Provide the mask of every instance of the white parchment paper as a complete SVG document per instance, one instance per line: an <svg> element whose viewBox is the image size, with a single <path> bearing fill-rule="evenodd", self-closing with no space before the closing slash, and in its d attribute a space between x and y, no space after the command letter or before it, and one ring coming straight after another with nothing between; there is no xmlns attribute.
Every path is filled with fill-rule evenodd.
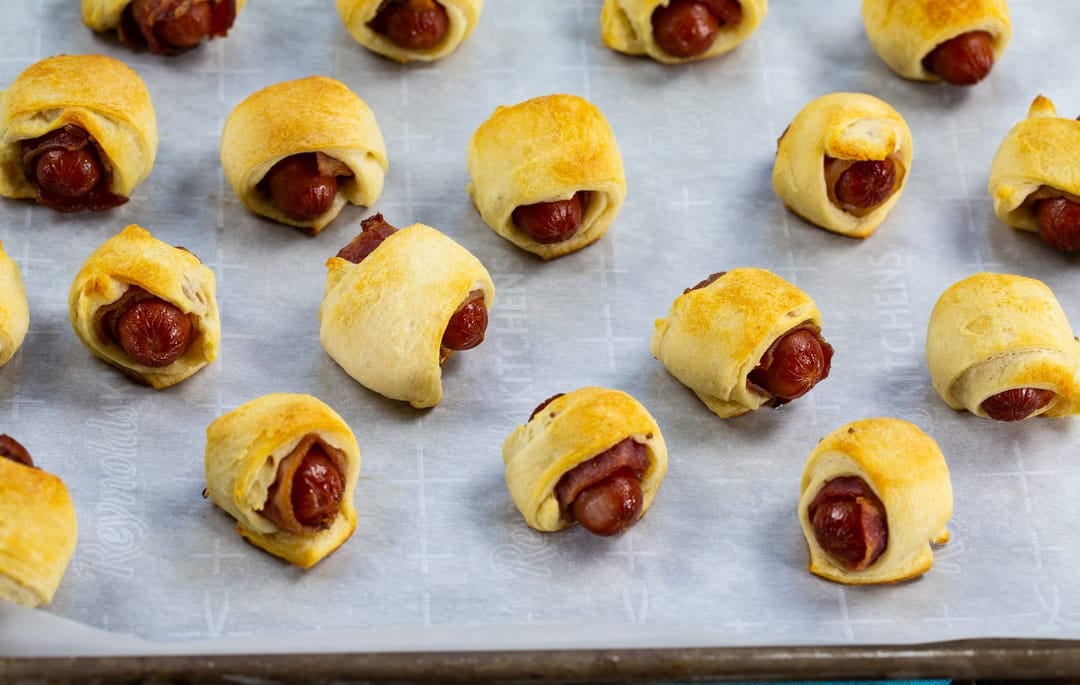
<svg viewBox="0 0 1080 685"><path fill-rule="evenodd" d="M930 308L946 286L981 269L1041 278L1055 291L1074 324L1080 323L1077 263L995 219L985 184L994 150L1039 92L1055 100L1064 116L1080 110L1079 5L1071 0L1012 0L1015 38L988 80L969 90L904 81L890 73L866 41L856 1L775 0L761 30L729 56L677 68L617 55L599 41L600 0L488 0L477 30L455 54L436 64L399 66L354 44L326 0L252 0L228 36L175 59L130 52L86 29L72 0L29 0L6 7L0 25L0 85L46 55L97 51L123 59L141 74L153 95L162 136L156 167L128 204L108 213L61 215L28 202L0 201L0 240L21 266L31 305L31 329L22 350L0 372L0 428L25 443L39 464L66 480L79 514L79 545L54 603L38 611L0 605L0 655L330 651L914 642L992 636L1080 638L1080 539L1077 535L1080 422L1071 419L999 424L949 410L930 387L922 349ZM420 220L451 235L486 263L498 290L485 344L447 363L442 404L425 412L386 399L354 383L319 347L317 316L328 258L353 236L370 210L350 206L316 239L250 215L226 186L218 162L219 133L231 107L265 84L316 73L342 79L372 106L387 141L391 167L377 210L398 227ZM819 438L849 420L881 414L910 419L939 440L951 468L956 504L951 540L922 579L893 586L848 589L811 576L795 512L802 464ZM204 430L213 418L259 395L279 391L312 393L336 408L352 426L363 452L356 535L331 556L305 573L242 542L228 517L202 498ZM591 247L548 264L518 250L485 227L466 196L466 140L495 107L554 92L578 93L601 107L615 131L626 165L629 199L606 236ZM652 324L684 289L713 272L744 265L771 268L816 299L836 354L830 378L792 405L725 421L715 417L648 354ZM588 384L630 391L655 414L670 448L670 471L649 514L621 538L600 540L579 529L544 535L527 528L505 489L500 451L503 440L543 398ZM65 298L75 273L94 248L133 221L201 256L217 275L224 337L219 361L179 386L160 392L134 385L87 353L70 329ZM914 132L915 157L906 193L883 226L865 242L825 233L788 213L772 193L770 176L776 138L810 99L836 90L867 91L898 107Z"/></svg>

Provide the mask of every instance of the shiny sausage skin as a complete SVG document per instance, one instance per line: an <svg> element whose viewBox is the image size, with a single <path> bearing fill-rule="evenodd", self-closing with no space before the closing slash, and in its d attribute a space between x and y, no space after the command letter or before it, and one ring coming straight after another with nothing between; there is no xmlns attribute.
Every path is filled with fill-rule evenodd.
<svg viewBox="0 0 1080 685"><path fill-rule="evenodd" d="M863 479L857 476L846 476L829 480L814 498L808 507L808 516L816 541L835 563L849 571L860 571L872 565L884 552L888 543L888 530L886 513L883 504Z"/></svg>
<svg viewBox="0 0 1080 685"><path fill-rule="evenodd" d="M375 17L369 24L373 31L385 36L398 46L410 50L428 50L437 46L444 38L448 29L449 19L445 9L441 4L432 0L387 0L380 7Z"/></svg>
<svg viewBox="0 0 1080 685"><path fill-rule="evenodd" d="M260 187L269 195L274 205L292 220L300 222L312 221L328 211L334 202L338 187L338 176L349 175L348 169L338 161L321 153L301 153L284 158L275 164L260 183ZM331 160L330 164L323 160Z"/></svg>
<svg viewBox="0 0 1080 685"><path fill-rule="evenodd" d="M992 69L994 60L992 35L984 31L974 31L961 34L939 45L922 60L924 68L936 74L950 84L961 86L974 85L986 77Z"/></svg>
<svg viewBox="0 0 1080 685"><path fill-rule="evenodd" d="M982 402L981 408L990 418L1001 421L1017 421L1025 419L1048 405L1054 400L1056 393L1050 390L1026 387L1007 390L992 396Z"/></svg>
<svg viewBox="0 0 1080 685"><path fill-rule="evenodd" d="M296 447L279 462L277 474L274 482L269 488L265 505L261 514L283 530L298 534L314 533L330 527L338 516L345 490L346 461L343 453L327 444L313 433L304 436Z"/></svg>
<svg viewBox="0 0 1080 685"><path fill-rule="evenodd" d="M775 341L764 354L758 366L749 374L748 382L773 397L772 406L777 406L798 398L805 394L829 374L834 349L821 337L815 326L804 325L789 331Z"/></svg>
<svg viewBox="0 0 1080 685"><path fill-rule="evenodd" d="M721 27L725 25L734 25L741 21L742 14L741 5L734 0L673 0L668 5L656 8L651 18L654 40L661 49L672 56L685 59L702 55L713 45Z"/></svg>
<svg viewBox="0 0 1080 685"><path fill-rule="evenodd" d="M362 232L356 236L353 240L339 251L336 256L347 261L358 264L374 251L383 241L398 230L398 229L386 222L380 212L361 221Z"/></svg>
<svg viewBox="0 0 1080 685"><path fill-rule="evenodd" d="M589 191L579 191L569 200L539 203L520 206L513 210L512 221L516 227L535 241L542 244L551 244L561 242L571 238L577 231L589 202Z"/></svg>
<svg viewBox="0 0 1080 685"><path fill-rule="evenodd" d="M0 458L5 458L27 466L36 468L30 455L23 445L6 434L0 434Z"/></svg>
<svg viewBox="0 0 1080 685"><path fill-rule="evenodd" d="M1060 250L1067 252L1080 251L1080 204L1063 197L1040 200L1035 205L1035 210L1039 236L1047 243Z"/></svg>
<svg viewBox="0 0 1080 685"><path fill-rule="evenodd" d="M88 133L78 126L69 124L35 139L22 141L21 148L24 173L29 183L34 187L38 203L60 212L72 212L86 210L99 211L113 208L127 202L127 198L108 191L109 175L105 172L97 146Z"/></svg>
<svg viewBox="0 0 1080 685"><path fill-rule="evenodd" d="M475 290L470 292L465 301L451 316L441 342L442 347L454 351L459 351L471 349L483 342L488 322L488 314L484 302L484 293L480 290Z"/></svg>
<svg viewBox="0 0 1080 685"><path fill-rule="evenodd" d="M183 356L193 339L196 326L193 315L184 314L178 307L155 296L136 286L130 286L120 299L97 312L99 337L103 340L118 345L133 362L156 369L167 366Z"/></svg>
<svg viewBox="0 0 1080 685"><path fill-rule="evenodd" d="M842 210L857 217L864 217L891 197L899 186L901 177L897 172L897 165L892 159L855 161L826 157L824 172L830 200Z"/></svg>
<svg viewBox="0 0 1080 685"><path fill-rule="evenodd" d="M178 55L194 47L209 37L224 37L232 26L236 15L236 0L133 0L124 10L119 28L119 38L122 43L139 47L145 47L153 54Z"/></svg>
<svg viewBox="0 0 1080 685"><path fill-rule="evenodd" d="M607 450L570 470L561 477L555 488L555 495L563 511L570 513L587 531L600 536L611 536L624 532L638 519L644 500L640 481L649 465L646 447L629 437Z"/></svg>

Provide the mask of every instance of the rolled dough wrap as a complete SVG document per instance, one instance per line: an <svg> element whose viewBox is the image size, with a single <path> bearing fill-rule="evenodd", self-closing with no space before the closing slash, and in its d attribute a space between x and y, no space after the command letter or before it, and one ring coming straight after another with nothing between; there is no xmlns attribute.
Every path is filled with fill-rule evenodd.
<svg viewBox="0 0 1080 685"><path fill-rule="evenodd" d="M297 227L312 235L317 234L336 217L346 202L370 207L381 195L388 163L384 140L373 113L365 102L340 81L325 76L313 76L274 84L252 94L235 107L226 121L221 137L220 156L225 176L235 193L250 211L278 222ZM279 209L258 185L277 162L295 154L321 152L343 163L353 174L339 179L338 191L329 209L313 220L295 221Z"/></svg>
<svg viewBox="0 0 1080 685"><path fill-rule="evenodd" d="M353 501L359 473L361 455L355 437L347 424L334 410L316 398L308 395L279 393L259 397L214 420L208 427L205 460L207 491L211 500L235 519L238 533L255 546L303 568L309 568L335 550L351 536L358 524ZM282 530L261 514L266 504L270 487L276 481L279 463L293 451L304 438L312 434L345 456L344 490L338 515L330 526L315 533L301 534Z"/></svg>
<svg viewBox="0 0 1080 685"><path fill-rule="evenodd" d="M727 272L707 286L691 290L676 298L667 317L656 320L649 350L674 377L692 390L712 412L723 418L735 417L758 408L773 399L770 395L754 389L748 378L772 343L789 331L803 324L810 324L820 330L822 317L814 302L805 292L770 271L754 268L738 268Z"/></svg>
<svg viewBox="0 0 1080 685"><path fill-rule="evenodd" d="M354 379L368 388L391 399L407 401L416 408L434 407L442 398L440 354L441 342L450 318L473 290L484 292L484 305L489 311L495 299L494 285L486 269L470 252L434 228L416 223L392 234L358 265L334 256L326 262L328 272L324 297L319 310L321 343L328 354Z"/></svg>
<svg viewBox="0 0 1080 685"><path fill-rule="evenodd" d="M596 387L585 387L556 398L525 424L517 427L504 442L502 453L506 480L512 499L530 527L545 532L561 530L575 524L573 518L562 512L555 494L555 487L564 474L627 438L645 445L649 463L641 481L643 503L639 518L649 509L667 469L667 449L658 425L645 408L629 395L620 391Z"/></svg>
<svg viewBox="0 0 1080 685"><path fill-rule="evenodd" d="M0 366L6 364L12 357L22 344L28 331L29 317L28 301L18 265L4 250L2 242L0 245Z"/></svg>
<svg viewBox="0 0 1080 685"><path fill-rule="evenodd" d="M387 37L374 31L370 26L385 0L336 0L337 11L347 30L358 43L375 53L401 63L413 61L432 61L440 59L454 52L476 27L483 7L483 0L437 0L445 9L448 21L446 33L441 41L432 48L425 50L409 49L398 45Z"/></svg>
<svg viewBox="0 0 1080 685"><path fill-rule="evenodd" d="M37 62L22 72L0 96L0 195L12 198L34 198L38 194L25 175L21 146L22 141L36 139L71 124L87 132L102 153L103 176L109 178L108 190L115 195L129 197L134 188L147 178L154 163L158 141L156 115L145 85L137 74L120 61L103 55L60 55Z"/></svg>
<svg viewBox="0 0 1080 685"><path fill-rule="evenodd" d="M897 582L917 577L930 569L934 558L930 544L945 544L950 537L945 525L952 516L953 498L949 473L944 456L936 442L914 424L894 418L871 418L848 423L822 439L810 455L803 471L798 509L799 520L809 547L811 573L841 583L853 585ZM861 477L882 503L888 527L887 547L879 558L861 571L849 571L833 561L817 542L808 514L808 506L829 480L847 476Z"/></svg>
<svg viewBox="0 0 1080 685"><path fill-rule="evenodd" d="M212 270L207 267L191 252L156 239L146 230L136 225L129 225L93 252L76 275L69 294L69 315L72 327L79 338L94 355L119 369L136 381L161 389L183 381L216 359L220 343L220 320L216 297L216 281ZM138 287L195 317L190 344L182 356L166 366L158 367L145 366L131 359L120 345L102 336L98 324L98 311L119 300L131 286Z"/></svg>
<svg viewBox="0 0 1080 685"><path fill-rule="evenodd" d="M81 0L81 7L83 20L86 26L97 32L103 32L118 29L124 10L134 0ZM246 3L246 0L215 0L219 2L233 1L235 5L235 10L238 14Z"/></svg>
<svg viewBox="0 0 1080 685"><path fill-rule="evenodd" d="M866 238L882 223L900 198L910 172L912 153L911 134L903 117L887 103L872 96L859 93L833 93L813 100L799 112L779 140L772 177L774 191L788 208L806 220L829 231L857 238ZM824 170L826 156L841 160L870 161L893 160L900 179L894 193L865 216L859 217L845 211L830 200Z"/></svg>
<svg viewBox="0 0 1080 685"><path fill-rule="evenodd" d="M516 245L545 259L555 258L585 247L601 237L618 214L626 195L626 185L621 155L608 122L598 108L578 96L557 94L539 97L511 106L501 106L476 130L468 144L467 166L471 180L466 189L485 222L495 232ZM589 200L576 233L563 242L539 243L515 226L512 215L517 207L572 198L579 191L590 191Z"/></svg>
<svg viewBox="0 0 1080 685"><path fill-rule="evenodd" d="M670 64L681 63L711 58L734 49L757 30L767 13L767 0L738 0L742 10L742 20L733 26L722 25L712 45L702 54L687 58L677 57L663 50L656 42L653 35L652 17L657 8L667 6L671 0L605 0L601 13L601 30L604 43L613 50L631 55L646 55L659 62Z"/></svg>
<svg viewBox="0 0 1080 685"><path fill-rule="evenodd" d="M1052 102L1041 95L1035 98L1029 110L1028 117L1014 126L1008 133L995 154L990 170L989 189L996 215L1011 227L1028 231L1039 232L1034 206L1024 201L1044 186L1080 201L1080 121L1059 117Z"/></svg>
<svg viewBox="0 0 1080 685"><path fill-rule="evenodd" d="M941 81L941 77L923 67L923 60L939 45L965 32L984 31L992 36L994 63L999 60L1011 38L1012 31L1006 0L862 0L862 14L866 33L875 52L896 74L907 79L923 81Z"/></svg>
<svg viewBox="0 0 1080 685"><path fill-rule="evenodd" d="M1060 417L1080 412L1078 389L1080 382L1080 342L1075 338L1065 313L1052 292L1044 283L1031 278L1005 274L979 273L953 284L940 296L930 316L926 342L926 356L933 387L950 407L988 418L981 405L989 397L1013 388L1035 388L1053 391L1057 395L1051 402L1030 416Z"/></svg>
<svg viewBox="0 0 1080 685"><path fill-rule="evenodd" d="M77 523L75 510L66 486L59 478L40 469L0 457L0 599L31 607L49 603L57 590L75 549L77 537Z"/></svg>

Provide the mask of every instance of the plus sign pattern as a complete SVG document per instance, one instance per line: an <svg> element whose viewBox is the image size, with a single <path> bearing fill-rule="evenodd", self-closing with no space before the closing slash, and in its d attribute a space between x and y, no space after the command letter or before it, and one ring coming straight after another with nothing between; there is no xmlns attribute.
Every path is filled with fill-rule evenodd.
<svg viewBox="0 0 1080 685"><path fill-rule="evenodd" d="M1072 49L1080 8L1074 0L1011 0L1015 39L987 81L969 90L902 81L872 53L851 0L776 0L759 32L728 56L676 68L612 53L599 41L600 0L489 0L477 29L455 54L438 63L401 66L370 54L352 41L325 0L255 0L242 11L231 34L175 59L130 52L83 27L76 2L25 0L7 6L0 28L0 85L46 55L100 51L123 59L145 79L158 112L161 142L155 169L126 206L101 214L61 215L24 202L0 200L0 239L22 268L31 306L31 329L22 350L0 372L0 428L28 445L38 463L66 479L80 516L80 541L71 568L48 613L95 628L180 646L198 640L286 635L296 649L326 647L329 635L352 630L346 649L444 647L802 644L908 642L998 636L1080 638L1080 539L1077 535L1080 419L999 424L949 410L930 388L923 352L929 309L946 286L978 270L1008 271L1042 279L1056 292L1075 327L1080 325L1076 263L996 221L985 187L992 153L1039 92L1053 98L1062 112L1080 111L1080 53ZM359 232L360 219L377 210L398 227L421 221L444 231L482 259L498 290L485 343L446 364L444 403L426 412L376 396L349 379L318 345L318 316L327 259ZM802 464L818 439L845 421L877 415L910 419L939 440L951 468L956 498L953 538L924 578L895 586L846 589L811 576L795 512ZM269 392L307 392L327 401L351 424L363 452L356 535L307 574L244 544L227 517L202 498L204 430L214 417ZM555 91L582 95L606 113L624 156L629 193L623 211L603 239L578 253L544 264L496 236L483 224L466 195L465 143L496 106ZM321 73L342 80L370 104L385 136L391 164L383 196L372 210L350 206L316 239L254 217L232 195L217 163L220 128L233 105L269 83ZM648 354L653 322L687 286L736 265L769 268L814 296L836 355L831 377L792 405L725 421L716 418ZM528 530L504 488L501 443L543 398L585 385L617 387L637 397L657 418L670 448L669 474L646 518L619 539L595 539L577 528L548 536ZM130 222L197 253L216 273L223 332L220 360L182 384L161 393L135 386L86 352L68 326L67 289L91 250ZM881 229L864 242L824 233L784 210L770 189L776 139L806 101L837 89L872 93L901 110L914 133L915 159L906 193Z"/></svg>

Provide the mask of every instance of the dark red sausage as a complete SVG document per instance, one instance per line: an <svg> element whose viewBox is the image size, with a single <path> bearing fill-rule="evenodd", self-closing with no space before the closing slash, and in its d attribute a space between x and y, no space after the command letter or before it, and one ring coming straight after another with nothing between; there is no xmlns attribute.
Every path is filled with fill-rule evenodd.
<svg viewBox="0 0 1080 685"><path fill-rule="evenodd" d="M860 571L874 563L886 549L888 542L888 530L886 513L883 504L862 478L855 476L845 476L828 481L810 503L807 514L816 540L821 547L837 564L850 571Z"/></svg>
<svg viewBox="0 0 1080 685"><path fill-rule="evenodd" d="M734 25L741 21L742 14L741 5L734 0L673 0L668 5L656 8L651 18L654 40L663 51L677 58L691 58L704 54L714 43L721 27L725 25Z"/></svg>
<svg viewBox="0 0 1080 685"><path fill-rule="evenodd" d="M193 330L191 318L174 305L158 298L149 298L134 303L116 317L116 341L128 356L134 361L145 366L158 368L167 366L182 357L191 343Z"/></svg>
<svg viewBox="0 0 1080 685"><path fill-rule="evenodd" d="M591 533L602 536L616 535L626 530L637 520L644 502L640 481L649 465L646 446L628 437L612 447L564 474L556 485L555 494L561 508L569 513Z"/></svg>
<svg viewBox="0 0 1080 685"><path fill-rule="evenodd" d="M346 461L342 453L326 444L314 434L307 434L300 442L279 464L275 480L268 490L267 500L261 514L283 530L299 534L315 532L330 527L339 513L344 494Z"/></svg>
<svg viewBox="0 0 1080 685"><path fill-rule="evenodd" d="M191 49L208 37L224 37L233 24L236 14L236 0L133 0L124 10L119 29L120 41L126 44L143 47L156 54L176 55Z"/></svg>
<svg viewBox="0 0 1080 685"><path fill-rule="evenodd" d="M351 242L340 250L336 256L347 261L358 264L374 251L384 240L397 231L395 227L385 221L380 212L361 221L362 232L355 237Z"/></svg>
<svg viewBox="0 0 1080 685"><path fill-rule="evenodd" d="M974 85L986 77L992 69L994 60L993 47L993 37L985 31L975 31L961 34L939 45L923 59L923 67L936 74L950 84L961 86Z"/></svg>
<svg viewBox="0 0 1080 685"><path fill-rule="evenodd" d="M483 342L488 322L488 314L484 302L484 292L479 290L471 291L466 299L451 316L441 342L442 347L454 351L460 351L474 348Z"/></svg>
<svg viewBox="0 0 1080 685"><path fill-rule="evenodd" d="M891 197L899 185L900 179L894 161L890 159L857 161L836 159L831 157L825 157L825 176L831 199L843 210L857 217L865 216Z"/></svg>
<svg viewBox="0 0 1080 685"><path fill-rule="evenodd" d="M1025 419L1052 402L1056 395L1053 391L1028 387L1011 389L993 395L982 402L981 407L990 418L1001 421L1017 421Z"/></svg>
<svg viewBox="0 0 1080 685"><path fill-rule="evenodd" d="M774 404L782 404L802 396L829 375L833 349L814 328L800 327L786 333L773 343L763 356L759 364L749 375L749 382L775 398Z"/></svg>
<svg viewBox="0 0 1080 685"><path fill-rule="evenodd" d="M535 241L542 244L552 244L567 240L577 232L589 200L589 192L579 190L570 200L539 203L516 207L512 214L512 220L516 227Z"/></svg>
<svg viewBox="0 0 1080 685"><path fill-rule="evenodd" d="M704 288L710 285L726 273L727 272L715 272L695 285L684 290L683 294L686 294L694 290Z"/></svg>
<svg viewBox="0 0 1080 685"><path fill-rule="evenodd" d="M528 420L530 421L554 400L565 395L565 393L557 393L541 402L533 411L530 415Z"/></svg>
<svg viewBox="0 0 1080 685"><path fill-rule="evenodd" d="M437 46L444 38L450 22L445 9L441 4L432 0L389 0L383 3L375 17L369 24L373 31L383 35L400 47L410 50L428 50Z"/></svg>
<svg viewBox="0 0 1080 685"><path fill-rule="evenodd" d="M5 458L30 467L34 467L33 460L24 446L13 438L5 434L0 434L0 458Z"/></svg>
<svg viewBox="0 0 1080 685"><path fill-rule="evenodd" d="M101 160L101 154L91 136L82 128L69 124L38 138L22 141L21 148L24 173L29 183L34 186L39 203L61 212L89 210L97 211L114 208L126 202L128 198L111 193L109 189L109 179Z"/></svg>
<svg viewBox="0 0 1080 685"><path fill-rule="evenodd" d="M266 175L262 182L272 201L286 216L295 221L302 222L312 221L326 212L331 208L337 192L338 182L336 176L322 173L317 162L316 153L303 153L286 157L275 164Z"/></svg>
<svg viewBox="0 0 1080 685"><path fill-rule="evenodd" d="M1080 250L1080 204L1063 197L1039 200L1035 206L1036 217L1039 235L1044 241L1062 251L1070 252Z"/></svg>

